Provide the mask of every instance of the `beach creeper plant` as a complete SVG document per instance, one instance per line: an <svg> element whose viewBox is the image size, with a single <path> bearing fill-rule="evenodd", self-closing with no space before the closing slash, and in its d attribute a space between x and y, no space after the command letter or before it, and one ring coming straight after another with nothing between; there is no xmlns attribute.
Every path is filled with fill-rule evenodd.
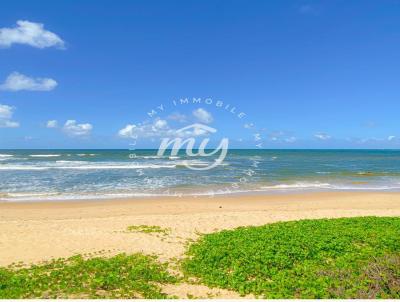
<svg viewBox="0 0 400 302"><path fill-rule="evenodd" d="M183 269L188 276L194 276L207 285L235 290L242 294L252 294L265 298L400 298L400 217L362 217L354 218L308 220L275 223L259 227L246 227L205 235L189 247L188 256L183 262Z"/></svg>
<svg viewBox="0 0 400 302"><path fill-rule="evenodd" d="M169 228L163 228L159 226L149 225L131 225L133 226L128 226L127 229L128 232L140 233L153 234L160 234L165 236L168 235L171 231L171 229Z"/></svg>
<svg viewBox="0 0 400 302"><path fill-rule="evenodd" d="M66 259L58 259L44 264L23 268L17 266L5 268L0 268L0 298L167 298L168 296L161 291L161 284L167 284L176 283L178 279L167 271L167 264L160 264L154 256L148 256L141 254L126 255L121 254L110 258L100 257L85 259L81 256L76 256Z"/></svg>

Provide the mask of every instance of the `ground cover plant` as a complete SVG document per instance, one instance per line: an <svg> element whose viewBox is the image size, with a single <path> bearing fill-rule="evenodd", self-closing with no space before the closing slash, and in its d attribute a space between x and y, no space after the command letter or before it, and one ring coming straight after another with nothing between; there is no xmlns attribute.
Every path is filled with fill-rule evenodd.
<svg viewBox="0 0 400 302"><path fill-rule="evenodd" d="M156 233L163 235L167 235L169 234L171 230L168 228L163 228L159 226L139 225L133 225L127 227L127 231L130 232L143 233L152 234Z"/></svg>
<svg viewBox="0 0 400 302"><path fill-rule="evenodd" d="M15 266L0 269L0 298L168 298L161 290L160 285L177 282L176 278L167 272L167 265L159 263L155 257L138 254L129 255L121 254L110 258L100 257L85 259L81 256L75 256L68 259L58 259L47 263L24 268Z"/></svg>
<svg viewBox="0 0 400 302"><path fill-rule="evenodd" d="M183 269L188 276L194 276L207 285L235 290L243 294L254 294L259 297L272 298L400 298L400 218L390 217L361 217L353 218L306 220L276 223L258 227L242 227L237 229L204 235L201 239L189 246L188 257L182 263Z"/></svg>

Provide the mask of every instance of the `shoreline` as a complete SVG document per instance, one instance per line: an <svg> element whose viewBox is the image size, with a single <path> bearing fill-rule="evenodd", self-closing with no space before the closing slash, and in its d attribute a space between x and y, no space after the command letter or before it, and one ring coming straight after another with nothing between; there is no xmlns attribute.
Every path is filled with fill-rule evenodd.
<svg viewBox="0 0 400 302"><path fill-rule="evenodd" d="M227 192L210 194L206 193L197 193L183 194L167 195L157 194L130 195L115 197L107 195L92 197L73 197L69 198L65 197L48 197L44 198L42 197L23 199L8 199L3 197L8 193L4 194L0 193L0 206L3 204L32 204L75 203L90 203L129 202L146 200L150 200L154 201L167 199L168 200L197 199L231 198L246 197L250 197L289 196L297 195L298 196L334 194L400 194L400 190L382 189L383 190L375 189L357 189L342 189L326 189L324 190L273 190L269 191L261 190L253 190L225 193Z"/></svg>
<svg viewBox="0 0 400 302"><path fill-rule="evenodd" d="M207 233L244 226L261 225L273 222L304 219L364 216L400 216L400 193L362 192L356 193L340 192L325 192L321 193L266 195L223 196L213 197L151 198L141 199L63 202L54 202L0 203L0 267L16 262L34 263L55 258L100 252L105 255L112 255L123 252L129 253L142 252L149 254L157 254L163 262L173 258L183 258L188 240L198 239L199 233ZM163 239L152 234L126 232L127 227L132 225L154 225L170 229L170 234Z"/></svg>

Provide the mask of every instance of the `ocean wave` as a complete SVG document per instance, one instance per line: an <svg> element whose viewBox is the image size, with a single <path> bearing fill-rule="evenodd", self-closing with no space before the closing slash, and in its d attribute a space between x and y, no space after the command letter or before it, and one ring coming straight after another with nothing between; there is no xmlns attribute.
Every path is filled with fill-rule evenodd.
<svg viewBox="0 0 400 302"><path fill-rule="evenodd" d="M215 163L216 162L210 162L198 160L183 160L174 162L178 167L185 166L193 166L204 167L209 166ZM223 163L219 163L218 166L227 166L230 164L226 162L221 162Z"/></svg>
<svg viewBox="0 0 400 302"><path fill-rule="evenodd" d="M264 189L297 189L316 188L331 188L332 186L331 184L327 183L322 183L316 182L312 183L306 182L295 182L297 183L289 184L278 184L270 186L262 186L259 188Z"/></svg>
<svg viewBox="0 0 400 302"><path fill-rule="evenodd" d="M133 158L136 159L168 159L173 160L181 158L178 156L156 156L158 155L150 156L141 156L137 155Z"/></svg>
<svg viewBox="0 0 400 302"><path fill-rule="evenodd" d="M15 155L7 154L0 154L0 158L7 158L12 157Z"/></svg>
<svg viewBox="0 0 400 302"><path fill-rule="evenodd" d="M399 190L400 188L400 184L398 185L394 185L390 186L386 185L374 186L375 185L365 186L351 186L343 184L344 185L334 185L333 184L332 189L337 190L344 190L363 191L382 191Z"/></svg>
<svg viewBox="0 0 400 302"><path fill-rule="evenodd" d="M51 168L58 169L65 169L84 170L105 170L126 169L153 169L170 168L174 168L177 166L175 165L159 165L153 164L151 165L96 165L76 166L65 166L53 167Z"/></svg>
<svg viewBox="0 0 400 302"><path fill-rule="evenodd" d="M0 161L15 161L13 162L18 161L23 161L28 160L28 158L24 158L12 157L5 157L1 158L0 156Z"/></svg>
<svg viewBox="0 0 400 302"><path fill-rule="evenodd" d="M57 192L28 192L26 193L1 193L0 197L3 198L32 198L39 197L41 198L51 196L56 196L61 194Z"/></svg>
<svg viewBox="0 0 400 302"><path fill-rule="evenodd" d="M20 192L0 193L0 200L12 202L25 201L41 201L46 200L50 201L75 200L119 199L128 198L153 197L178 197L203 196L208 197L223 195L258 194L266 193L276 190L299 190L324 188L324 190L328 189L334 191L361 191L365 190L382 191L399 190L400 184L397 186L377 186L365 187L361 189L355 186L339 185L335 185L320 183L298 183L296 184L280 184L272 186L263 186L259 188L245 188L229 189L223 186L220 188L216 187L212 189L206 189L203 191L198 191L194 188L189 191L170 190L156 191L124 192L73 192L67 193L63 192Z"/></svg>
<svg viewBox="0 0 400 302"><path fill-rule="evenodd" d="M49 168L43 167L34 166L16 165L0 165L0 170L9 171L33 171L46 170Z"/></svg>
<svg viewBox="0 0 400 302"><path fill-rule="evenodd" d="M203 192L187 192L183 193L178 191L160 192L129 192L121 193L111 192L95 193L93 192L89 193L82 192L70 193L48 192L38 193L34 192L30 193L0 193L0 200L13 202L32 201L54 201L77 200L90 200L113 199L135 198L148 197L162 197L205 196L226 195L246 193L247 192L252 192L248 190L233 190L229 191L225 190L211 190Z"/></svg>
<svg viewBox="0 0 400 302"><path fill-rule="evenodd" d="M28 155L31 157L45 158L50 157L59 157L62 155L60 154L36 154L32 155Z"/></svg>
<svg viewBox="0 0 400 302"><path fill-rule="evenodd" d="M73 164L69 165L64 161L63 164L65 165L48 165L44 166L24 165L1 165L0 170L11 171L36 171L55 170L59 169L60 170L119 170L134 169L132 170L139 169L153 169L172 168L176 168L176 165L165 165L147 164L149 165L143 164L144 165L137 164L133 165L131 164L127 165L95 164L91 164L83 165L76 162L70 162Z"/></svg>
<svg viewBox="0 0 400 302"><path fill-rule="evenodd" d="M400 183L398 184L387 185L379 184L362 183L354 185L344 183L340 184L336 184L313 182L299 182L291 184L279 184L268 186L261 186L260 190L264 191L277 190L294 190L294 191L298 190L302 191L303 190L316 190L320 189L338 191L385 191L396 190L400 189Z"/></svg>
<svg viewBox="0 0 400 302"><path fill-rule="evenodd" d="M79 165L83 164L87 164L87 161L83 161L67 160L58 160L54 163L59 164L79 164Z"/></svg>

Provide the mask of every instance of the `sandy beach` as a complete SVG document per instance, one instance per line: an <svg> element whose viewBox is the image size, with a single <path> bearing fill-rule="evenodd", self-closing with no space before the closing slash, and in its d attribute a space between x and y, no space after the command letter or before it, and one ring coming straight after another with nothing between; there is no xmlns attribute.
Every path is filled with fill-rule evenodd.
<svg viewBox="0 0 400 302"><path fill-rule="evenodd" d="M113 255L121 252L129 253L142 252L148 254L157 254L161 261L172 261L183 257L189 240L198 238L199 234L234 228L239 226L260 225L273 222L314 218L324 218L366 216L400 216L400 193L329 193L285 194L280 195L207 197L197 198L192 197L176 198L116 200L13 203L0 203L0 265L5 266L15 262L36 263L54 258L67 257L77 254ZM239 298L238 294L227 290L211 289L203 285L182 284L164 287L164 292L184 298L189 294L198 297L206 297L210 295L222 298ZM171 229L168 235L127 232L127 227L135 225L153 225Z"/></svg>
<svg viewBox="0 0 400 302"><path fill-rule="evenodd" d="M400 216L400 193L309 193L307 194L296 194L253 196L208 197L196 198L192 197L176 198L91 201L80 201L20 203L0 203L0 265L4 266L16 262L35 263L53 258L71 256L78 253L82 254L99 252L108 255L124 252L129 253L140 252L157 254L163 260L183 257L187 240L196 238L198 234L250 225L260 225L272 222L311 218L365 216L371 215L382 216ZM166 237L155 234L133 233L126 232L127 227L133 225L155 225L172 230Z"/></svg>

